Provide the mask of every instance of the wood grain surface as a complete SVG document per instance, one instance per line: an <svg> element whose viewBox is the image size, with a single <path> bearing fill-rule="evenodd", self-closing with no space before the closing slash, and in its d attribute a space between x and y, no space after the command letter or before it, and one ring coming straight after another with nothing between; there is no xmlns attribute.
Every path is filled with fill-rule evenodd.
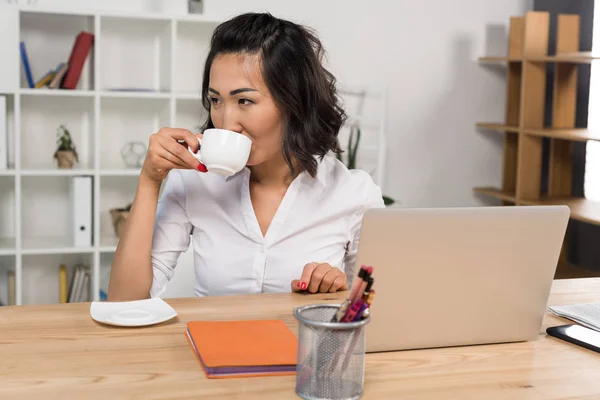
<svg viewBox="0 0 600 400"><path fill-rule="evenodd" d="M285 294L175 299L166 300L178 311L178 318L156 326L139 328L124 328L101 325L92 320L89 314L90 303L52 305L0 307L0 399L205 399L214 398L237 399L295 399L295 376L212 380L206 379L184 336L185 323L190 320L216 319L282 318L295 332L298 327L292 315L293 307L305 304L339 302L347 293L320 295ZM368 354L366 360L365 399L561 399L600 399L600 354L545 335L546 327L570 322L547 313L544 319L538 339L530 342ZM600 279L596 278L554 281L549 305L600 301Z"/></svg>

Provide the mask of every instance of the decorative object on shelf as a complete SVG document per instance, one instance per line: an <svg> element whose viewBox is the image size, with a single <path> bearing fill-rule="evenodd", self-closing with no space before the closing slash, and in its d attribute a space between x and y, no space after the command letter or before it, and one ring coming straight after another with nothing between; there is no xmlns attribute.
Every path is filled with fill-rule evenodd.
<svg viewBox="0 0 600 400"><path fill-rule="evenodd" d="M203 12L203 0L188 0L188 13L193 14L202 14Z"/></svg>
<svg viewBox="0 0 600 400"><path fill-rule="evenodd" d="M356 169L358 148L361 136L361 129L358 123L354 122L350 128L350 134L348 140L348 158L347 163L344 163L343 157L341 153L336 153L336 157L343 163L345 164L348 169ZM395 200L388 196L383 195L383 199L384 203L387 206L394 204Z"/></svg>
<svg viewBox="0 0 600 400"><path fill-rule="evenodd" d="M128 142L121 150L121 154L123 161L128 168L141 168L147 151L145 144L141 142Z"/></svg>
<svg viewBox="0 0 600 400"><path fill-rule="evenodd" d="M120 238L130 211L131 203L124 208L120 208L110 209L110 213L115 234L117 238Z"/></svg>
<svg viewBox="0 0 600 400"><path fill-rule="evenodd" d="M61 126L57 130L57 137L58 135L57 144L57 149L54 154L54 158L57 160L59 169L60 168L68 169L73 167L74 162L79 162L76 147L72 140L69 130L63 125L59 125Z"/></svg>

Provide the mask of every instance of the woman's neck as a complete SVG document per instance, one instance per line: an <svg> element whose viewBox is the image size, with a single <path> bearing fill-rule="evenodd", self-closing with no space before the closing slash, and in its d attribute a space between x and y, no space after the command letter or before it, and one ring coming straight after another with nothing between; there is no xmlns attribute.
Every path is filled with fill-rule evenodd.
<svg viewBox="0 0 600 400"><path fill-rule="evenodd" d="M289 186L295 177L291 173L289 166L286 162L282 154L277 157L275 157L258 165L249 167L251 174L250 178L251 182L262 185L277 186L282 185Z"/></svg>

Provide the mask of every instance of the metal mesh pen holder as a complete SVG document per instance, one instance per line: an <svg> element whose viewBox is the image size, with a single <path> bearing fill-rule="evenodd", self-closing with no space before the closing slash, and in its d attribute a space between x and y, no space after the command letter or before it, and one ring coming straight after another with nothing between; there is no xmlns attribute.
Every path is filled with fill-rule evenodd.
<svg viewBox="0 0 600 400"><path fill-rule="evenodd" d="M365 325L369 322L369 318L360 321L339 323L331 321L340 305L321 304L305 306L294 309L294 316L299 322L299 338L296 377L296 393L301 397L307 399L357 399L362 396L364 383L365 345Z"/></svg>

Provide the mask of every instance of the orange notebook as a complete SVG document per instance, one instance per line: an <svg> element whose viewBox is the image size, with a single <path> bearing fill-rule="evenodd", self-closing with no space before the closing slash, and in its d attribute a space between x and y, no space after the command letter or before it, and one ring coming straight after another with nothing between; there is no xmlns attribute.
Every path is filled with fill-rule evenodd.
<svg viewBox="0 0 600 400"><path fill-rule="evenodd" d="M297 355L298 339L282 320L241 320L239 321L192 321L187 323L186 336L205 373L208 378L222 378L279 375L295 375Z"/></svg>

